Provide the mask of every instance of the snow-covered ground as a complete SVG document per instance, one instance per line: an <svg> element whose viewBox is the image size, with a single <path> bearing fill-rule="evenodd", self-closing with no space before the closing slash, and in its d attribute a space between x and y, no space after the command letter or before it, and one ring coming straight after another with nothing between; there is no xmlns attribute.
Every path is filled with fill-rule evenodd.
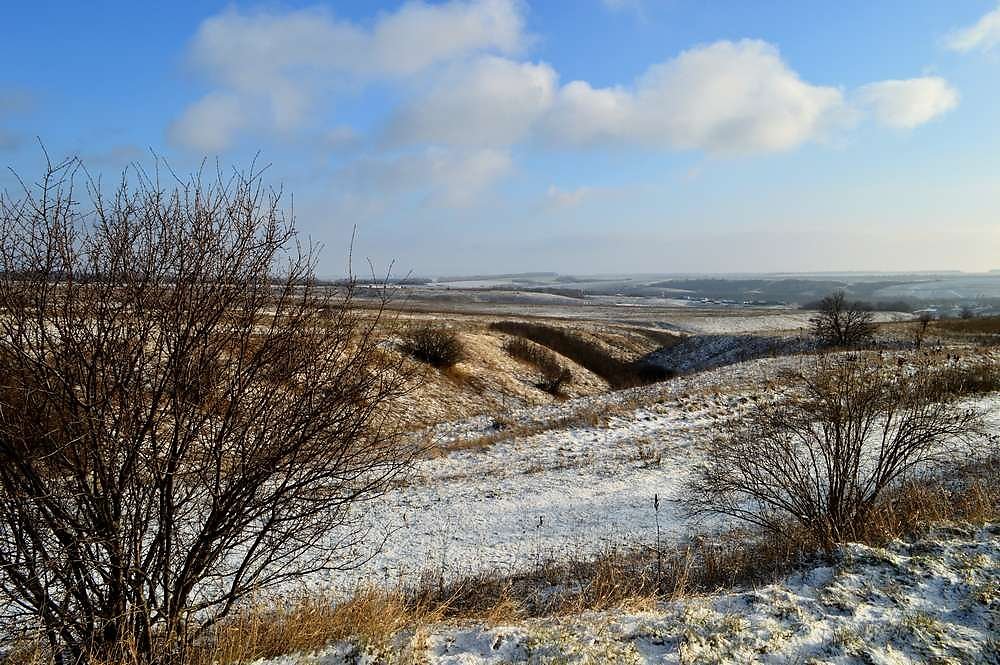
<svg viewBox="0 0 1000 665"><path fill-rule="evenodd" d="M897 542L884 549L851 544L842 550L833 566L816 567L769 586L673 602L646 612L596 612L511 625L434 625L415 635L399 635L393 645L336 644L317 654L289 656L273 660L270 665L312 662L327 664L417 662L432 665L498 665L502 663L605 663L612 664L679 663L858 663L891 665L909 663L1000 663L1000 524L978 529L957 527L941 528L915 543Z"/></svg>
<svg viewBox="0 0 1000 665"><path fill-rule="evenodd" d="M536 432L478 444L476 438L495 433L493 418L483 417L437 426L431 433L437 445L452 452L420 462L411 481L388 496L368 517L375 529L389 531L384 549L357 572L313 576L307 581L311 587L350 593L359 582L388 584L411 583L427 573L451 579L487 572L511 572L532 568L542 561L572 556L582 558L599 555L613 546L652 542L655 525L654 496L660 497L659 522L663 539L677 541L718 525L688 523L677 503L688 475L701 458L704 443L723 421L732 418L757 399L771 399L787 388L779 373L797 367L803 358L783 357L754 360L650 386L516 411L503 417L506 427ZM997 397L974 401L997 416Z"/></svg>
<svg viewBox="0 0 1000 665"><path fill-rule="evenodd" d="M664 537L681 537L693 531L673 502L700 453L699 445L720 421L731 417L752 398L767 392L768 378L799 361L791 358L768 358L651 386L516 411L504 417L509 427L530 426L542 429L547 419L565 418L567 413L581 413L581 423L466 449L420 462L410 482L387 497L369 517L376 529L390 532L384 548L368 565L351 575L339 573L309 578L310 586L351 592L359 581L381 583L411 582L427 571L450 579L486 571L509 571L536 565L540 559L558 558L570 552L577 556L595 555L618 543L650 542L654 524L654 494L661 499L659 518ZM482 417L439 426L432 431L437 444L444 447L491 433L493 418ZM595 415L604 419L599 425L588 424Z"/></svg>

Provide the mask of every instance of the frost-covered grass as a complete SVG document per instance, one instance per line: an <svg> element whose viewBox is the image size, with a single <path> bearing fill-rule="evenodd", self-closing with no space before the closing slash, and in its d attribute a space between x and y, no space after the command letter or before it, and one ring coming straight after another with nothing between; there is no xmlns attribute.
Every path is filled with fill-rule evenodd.
<svg viewBox="0 0 1000 665"><path fill-rule="evenodd" d="M697 597L660 605L649 611L586 612L578 615L498 625L471 623L461 625L439 624L402 632L382 642L344 640L313 654L294 654L268 661L273 665L312 662L333 665L353 663L425 663L432 665L615 663L993 663L1000 662L1000 524L978 528L958 526L938 528L914 543L895 542L883 548L852 544L842 548L831 565L816 567L764 587Z"/></svg>

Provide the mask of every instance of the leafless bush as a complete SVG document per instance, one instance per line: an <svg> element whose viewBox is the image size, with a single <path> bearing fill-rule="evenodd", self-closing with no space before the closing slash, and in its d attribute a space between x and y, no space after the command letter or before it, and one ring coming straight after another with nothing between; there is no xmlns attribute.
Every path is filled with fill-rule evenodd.
<svg viewBox="0 0 1000 665"><path fill-rule="evenodd" d="M431 324L420 324L412 327L406 331L403 343L403 350L419 360L439 368L451 368L463 359L464 348L458 334L454 331L448 328Z"/></svg>
<svg viewBox="0 0 1000 665"><path fill-rule="evenodd" d="M378 352L377 319L356 317L349 288L336 293L314 287L315 252L297 240L292 222L279 207L280 193L263 186L258 168L229 178L172 179L166 188L155 175L130 170L110 198L72 160L49 167L38 184L0 202L0 523L0 636L42 640L56 663L89 662L116 657L125 644L137 662L169 661L248 598L309 572L353 567L365 558L369 532L358 515L406 470L414 454L383 427L386 401L404 389L405 376ZM86 182L87 207L80 206L79 181Z"/></svg>
<svg viewBox="0 0 1000 665"><path fill-rule="evenodd" d="M873 335L875 331L872 312L860 303L847 301L845 293L840 291L824 298L817 304L817 313L810 321L812 334L821 342L829 346L842 347L856 346L868 341Z"/></svg>
<svg viewBox="0 0 1000 665"><path fill-rule="evenodd" d="M706 461L689 484L688 510L694 514L723 514L778 532L789 517L810 530L827 546L855 537L886 492L937 462L951 459L971 441L980 424L980 414L955 404L955 395L941 389L935 373L925 366L884 366L863 356L817 358L815 366L796 376L800 395L774 403L762 401L708 446Z"/></svg>
<svg viewBox="0 0 1000 665"><path fill-rule="evenodd" d="M562 387L572 381L572 372L561 364L555 354L545 348L519 337L515 337L507 341L504 346L505 351L511 356L532 364L539 369L542 375L541 379L537 384L539 388L553 395L561 394Z"/></svg>
<svg viewBox="0 0 1000 665"><path fill-rule="evenodd" d="M922 346L928 332L928 327L935 317L931 312L925 311L920 313L917 319L914 323L914 327L912 335L914 343L914 347L919 350Z"/></svg>

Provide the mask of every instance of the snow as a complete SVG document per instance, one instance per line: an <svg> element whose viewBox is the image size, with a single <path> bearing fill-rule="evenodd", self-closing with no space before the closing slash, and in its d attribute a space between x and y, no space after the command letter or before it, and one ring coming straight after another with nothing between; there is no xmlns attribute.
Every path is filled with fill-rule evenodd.
<svg viewBox="0 0 1000 665"><path fill-rule="evenodd" d="M724 366L771 355L790 355L815 351L818 346L814 338L800 336L791 336L787 337L747 335L692 335L675 345L656 352L645 358L647 362L664 367L678 373L687 373Z"/></svg>
<svg viewBox="0 0 1000 665"><path fill-rule="evenodd" d="M1000 663L1000 524L977 529L961 526L937 529L914 543L894 542L884 549L854 544L842 548L832 565L815 567L790 576L776 584L665 603L648 612L590 612L572 616L534 620L512 625L444 624L427 627L414 636L397 636L394 646L342 642L314 654L292 655L268 661L268 665L314 662L328 664L401 662L400 651L411 651L412 661L438 665L498 665L502 663L842 663L898 664L920 662L955 663Z"/></svg>
<svg viewBox="0 0 1000 665"><path fill-rule="evenodd" d="M792 363L793 359L765 359L651 386L516 411L505 417L512 427L544 427L547 418L565 419L567 413L580 413L584 422L600 416L604 422L559 427L421 461L409 483L384 499L367 517L375 530L389 532L384 548L363 568L351 574L335 573L310 577L307 585L349 593L359 583L412 583L428 572L449 579L483 572L527 569L544 560L561 558L568 552L584 557L599 554L615 544L646 542L654 526L654 494L661 498L659 517L664 539L682 538L696 528L681 516L675 500L701 452L698 444L723 420L733 417L752 397L764 390L768 377ZM492 433L493 418L482 417L439 426L430 433L440 447Z"/></svg>
<svg viewBox="0 0 1000 665"><path fill-rule="evenodd" d="M419 462L411 481L388 496L366 516L375 530L389 533L384 546L364 568L348 573L317 574L306 581L309 587L349 594L361 583L411 584L428 574L448 580L494 572L503 574L532 569L543 561L597 556L616 546L650 542L655 525L654 496L660 497L659 521L663 542L678 542L696 533L726 526L718 522L692 524L682 513L679 503L684 484L703 454L702 444L716 432L720 424L738 415L756 399L773 399L788 389L779 374L800 365L802 358L782 357L753 360L650 386L515 411L503 417L512 437L478 443L476 438L494 434L495 419L486 416L438 426L427 433L447 454ZM971 401L998 414L996 397Z"/></svg>

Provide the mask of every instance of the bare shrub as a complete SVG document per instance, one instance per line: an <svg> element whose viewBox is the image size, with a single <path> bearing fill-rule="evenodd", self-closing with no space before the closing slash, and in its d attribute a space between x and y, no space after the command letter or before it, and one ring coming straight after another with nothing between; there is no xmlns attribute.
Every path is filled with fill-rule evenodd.
<svg viewBox="0 0 1000 665"><path fill-rule="evenodd" d="M18 197L0 196L0 507L0 634L47 642L47 657L61 663L112 660L126 648L137 662L166 661L180 653L249 597L313 571L350 568L366 559L369 530L358 516L405 472L416 452L389 434L383 418L387 401L404 390L405 375L378 351L377 316L361 319L351 304L351 287L331 292L314 285L314 248L301 244L280 207L280 193L263 186L259 168L228 178L173 180L170 189L144 173L128 171L110 198L88 177L86 208L79 204L80 163L74 160L49 167L41 180Z"/></svg>
<svg viewBox="0 0 1000 665"><path fill-rule="evenodd" d="M692 514L723 514L778 532L789 518L814 532L826 546L855 537L886 492L940 461L953 460L979 430L980 414L955 404L955 394L940 389L936 373L925 366L885 366L862 356L818 358L815 365L795 377L799 395L776 402L759 401L708 446L704 463L689 484L687 508Z"/></svg>
<svg viewBox="0 0 1000 665"><path fill-rule="evenodd" d="M915 348L919 350L922 346L927 335L929 326L935 317L930 311L924 311L919 314L917 319L914 323L914 328L912 334Z"/></svg>
<svg viewBox="0 0 1000 665"><path fill-rule="evenodd" d="M438 368L451 368L463 359L464 353L464 348L458 334L454 331L448 328L431 324L418 324L405 331L402 347L404 351L419 360Z"/></svg>
<svg viewBox="0 0 1000 665"><path fill-rule="evenodd" d="M572 372L561 364L555 354L545 348L519 337L515 337L507 341L504 345L504 350L511 356L529 363L538 368L543 376L536 386L552 395L559 395L564 385L572 382Z"/></svg>
<svg viewBox="0 0 1000 665"><path fill-rule="evenodd" d="M844 292L840 291L823 298L817 305L817 313L810 320L812 335L825 345L837 347L848 347L860 345L870 340L875 331L872 312L861 303L848 301Z"/></svg>

